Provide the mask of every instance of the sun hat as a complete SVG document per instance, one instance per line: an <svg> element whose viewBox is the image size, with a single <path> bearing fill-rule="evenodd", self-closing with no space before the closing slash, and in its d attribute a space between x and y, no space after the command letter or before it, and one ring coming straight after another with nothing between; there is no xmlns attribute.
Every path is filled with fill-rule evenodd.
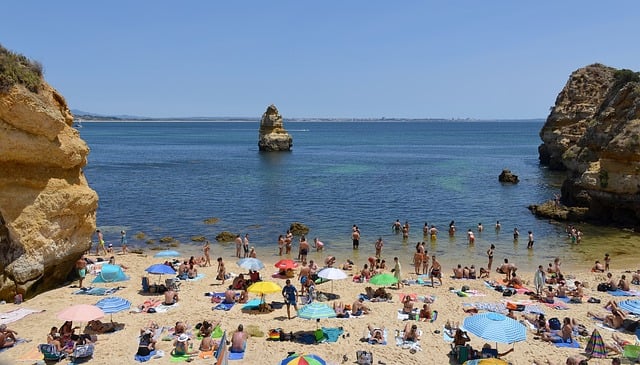
<svg viewBox="0 0 640 365"><path fill-rule="evenodd" d="M189 336L185 334L181 334L178 338L178 341L181 342L185 342L189 340Z"/></svg>

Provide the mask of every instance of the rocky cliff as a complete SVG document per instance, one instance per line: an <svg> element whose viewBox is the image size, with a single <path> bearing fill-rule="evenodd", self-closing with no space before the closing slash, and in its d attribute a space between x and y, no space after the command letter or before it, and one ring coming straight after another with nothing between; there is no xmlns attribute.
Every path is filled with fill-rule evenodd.
<svg viewBox="0 0 640 365"><path fill-rule="evenodd" d="M263 114L260 125L258 146L260 151L290 151L292 146L292 138L284 128L283 123L283 119L276 108L272 103Z"/></svg>
<svg viewBox="0 0 640 365"><path fill-rule="evenodd" d="M574 71L558 96L555 104L540 133L543 143L539 148L540 163L553 169L567 171L567 178L562 185L561 204L571 207L585 207L583 219L599 223L629 227L640 228L640 78L638 74L629 70L619 70L599 64L595 64Z"/></svg>
<svg viewBox="0 0 640 365"><path fill-rule="evenodd" d="M90 246L90 242L95 226L98 196L88 185L82 171L87 162L88 148L72 125L73 119L64 99L58 92L43 81L36 94L18 82L0 94L0 299L13 299L16 290L28 297L61 284L73 269L75 262Z"/></svg>

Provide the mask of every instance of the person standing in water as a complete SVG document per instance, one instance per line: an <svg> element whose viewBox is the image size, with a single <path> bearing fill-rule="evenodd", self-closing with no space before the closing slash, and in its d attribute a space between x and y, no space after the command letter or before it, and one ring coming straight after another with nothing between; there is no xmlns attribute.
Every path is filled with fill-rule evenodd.
<svg viewBox="0 0 640 365"><path fill-rule="evenodd" d="M487 250L488 262L487 270L490 272L492 267L493 258L494 254L495 246L494 244L491 244L490 248Z"/></svg>
<svg viewBox="0 0 640 365"><path fill-rule="evenodd" d="M532 231L528 231L528 241L527 248L529 249L533 249L534 241L534 237Z"/></svg>
<svg viewBox="0 0 640 365"><path fill-rule="evenodd" d="M127 242L126 232L125 230L121 230L121 244L122 254L124 254L128 253Z"/></svg>

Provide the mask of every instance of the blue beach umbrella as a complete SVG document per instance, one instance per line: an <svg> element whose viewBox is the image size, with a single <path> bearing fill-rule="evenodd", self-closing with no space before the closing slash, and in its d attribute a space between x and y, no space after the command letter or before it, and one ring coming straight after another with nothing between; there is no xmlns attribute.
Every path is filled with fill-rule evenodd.
<svg viewBox="0 0 640 365"><path fill-rule="evenodd" d="M163 275L161 274L175 275L176 271L171 267L167 265L163 264L154 264L147 268L145 271L151 274L158 274Z"/></svg>
<svg viewBox="0 0 640 365"><path fill-rule="evenodd" d="M131 306L131 302L126 299L119 297L108 297L102 299L98 301L95 305L99 308L106 314L111 314L116 313L121 311L128 310Z"/></svg>
<svg viewBox="0 0 640 365"><path fill-rule="evenodd" d="M249 270L256 271L263 269L266 266L259 259L253 258L244 258L237 261L237 265L242 268Z"/></svg>
<svg viewBox="0 0 640 365"><path fill-rule="evenodd" d="M478 314L465 318L463 324L464 328L469 332L483 339L494 342L509 344L526 340L526 328L521 323L502 314L491 312Z"/></svg>
<svg viewBox="0 0 640 365"><path fill-rule="evenodd" d="M181 255L178 251L172 250L162 250L164 251L160 251L155 254L154 257L158 258L162 258L162 257L166 258L175 257L180 257Z"/></svg>

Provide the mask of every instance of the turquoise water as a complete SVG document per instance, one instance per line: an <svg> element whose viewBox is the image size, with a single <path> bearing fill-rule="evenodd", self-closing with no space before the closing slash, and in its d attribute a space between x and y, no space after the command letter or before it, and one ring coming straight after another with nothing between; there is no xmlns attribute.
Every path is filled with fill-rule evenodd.
<svg viewBox="0 0 640 365"><path fill-rule="evenodd" d="M136 240L132 235L143 231L149 240L169 236L179 239L183 248L200 246L189 239L202 234L212 241L217 233L224 230L250 235L251 241L261 255L275 255L278 234L284 234L291 222L302 222L311 228L310 237L318 236L326 243L327 251L339 257L361 259L373 254L373 243L380 235L386 241L386 254L410 257L417 241L423 241L422 226L427 221L442 230L439 239L427 246L445 262L485 265L485 250L491 242L497 245L496 261L507 255L523 267L534 267L559 255L566 260L589 261L594 254L588 235L582 248L572 247L564 236L564 226L537 219L529 213L526 206L550 199L559 189L561 177L539 166L537 150L540 140L538 135L544 120L503 122L284 122L293 139L293 152L259 153L257 146L259 122L115 122L85 123L80 133L91 149L85 173L90 184L100 197L97 222L104 232L107 241L118 242L120 229L128 230L130 244L147 247L144 240ZM397 219L410 222L412 228L407 242L390 231L391 224ZM518 185L502 185L496 179L504 167L521 177ZM350 229L356 223L362 231L361 250L355 253L351 250ZM475 247L468 247L465 232L469 227L475 231L479 221L485 226L485 232L477 234ZM526 249L526 233L529 229L536 235L534 252ZM450 220L455 220L459 231L453 239L445 231ZM514 244L511 231L517 226L521 234L520 242ZM204 220L211 217L220 218L218 224L206 225ZM497 234L493 226L499 219L503 229Z"/></svg>

